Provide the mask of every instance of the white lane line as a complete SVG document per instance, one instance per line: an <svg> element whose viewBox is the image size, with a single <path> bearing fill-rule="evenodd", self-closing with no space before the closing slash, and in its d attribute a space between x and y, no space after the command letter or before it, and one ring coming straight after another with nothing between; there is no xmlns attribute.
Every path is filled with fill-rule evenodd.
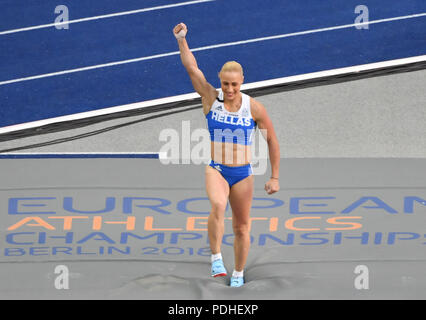
<svg viewBox="0 0 426 320"><path fill-rule="evenodd" d="M239 41L219 44L195 48L191 49L192 52L203 51L224 47L233 46L264 41L284 38L297 36L316 33L337 30L359 26L375 24L400 20L417 18L426 16L426 13L382 19L363 23L357 23L331 27L309 30L272 36L258 38ZM38 79L84 71L102 68L131 63L160 58L175 55L180 55L179 51L170 52L143 57L107 63L95 65L79 68L66 70L50 73L2 81L1 80L0 85L4 85L19 82Z"/></svg>
<svg viewBox="0 0 426 320"><path fill-rule="evenodd" d="M83 18L80 19L70 20L66 22L45 24L43 25L34 26L22 28L10 30L0 31L0 35L3 35L15 33L28 31L56 26L60 26L64 24L70 24L102 19L120 16L127 15L135 14L145 12L158 10L170 8L175 7L191 5L201 3L214 1L216 0L193 0L195 1L190 1L172 4L153 7L134 10L103 15Z"/></svg>
<svg viewBox="0 0 426 320"><path fill-rule="evenodd" d="M79 158L150 158L167 159L167 152L30 152L16 153L13 152L9 153L0 153L0 159L17 159L15 158L27 159L40 158L38 159L60 158L64 159Z"/></svg>
<svg viewBox="0 0 426 320"><path fill-rule="evenodd" d="M28 122L4 127L0 128L0 134L10 133L16 131L41 127L50 124L82 119L98 116L140 109L172 103L195 100L200 98L198 93L194 92L186 94L151 100L106 108L47 119ZM343 75L357 72L370 71L383 68L407 65L408 64L426 61L426 55L418 56L367 64L322 71L299 75L279 78L250 83L246 83L241 86L242 91L253 89L263 88L275 85L282 85L289 84L300 81L318 79L329 76Z"/></svg>
<svg viewBox="0 0 426 320"><path fill-rule="evenodd" d="M191 49L191 51L199 51L234 45L238 45L256 42L278 39L297 36L316 33L336 30L362 26L375 24L394 21L409 19L417 18L426 16L426 13L418 13L420 14L409 15L383 19L370 21L369 22L349 24L337 26L303 31L285 34L264 37L234 42L214 45Z"/></svg>
<svg viewBox="0 0 426 320"><path fill-rule="evenodd" d="M16 79L8 80L0 82L0 85L4 85L12 83L38 79L67 74L72 73L79 72L96 69L108 67L124 64L159 58L174 55L180 54L179 50L174 52L171 52L163 54L158 54L156 55L119 61L108 63L96 65L73 69L60 71L51 73L43 74Z"/></svg>

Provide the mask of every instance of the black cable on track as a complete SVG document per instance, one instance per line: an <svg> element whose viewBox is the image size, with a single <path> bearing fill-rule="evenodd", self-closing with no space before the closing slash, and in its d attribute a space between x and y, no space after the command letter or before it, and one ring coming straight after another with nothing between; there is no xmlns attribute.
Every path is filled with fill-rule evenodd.
<svg viewBox="0 0 426 320"><path fill-rule="evenodd" d="M9 133L0 134L0 142L13 140L37 135L46 134L79 128L106 121L111 120L134 116L150 114L167 110L171 110L189 106L193 107L171 112L167 112L134 121L129 122L78 135L42 143L25 146L4 150L0 150L0 153L16 151L65 142L82 138L141 122L177 113L201 108L201 97L179 102L175 102L132 110L74 120L63 122L54 123L34 128L20 130ZM426 61L422 61L408 64L349 73L338 75L327 76L319 78L303 80L290 83L278 84L266 87L244 90L244 93L254 97L311 87L327 85L369 78L374 77L421 70L426 69Z"/></svg>

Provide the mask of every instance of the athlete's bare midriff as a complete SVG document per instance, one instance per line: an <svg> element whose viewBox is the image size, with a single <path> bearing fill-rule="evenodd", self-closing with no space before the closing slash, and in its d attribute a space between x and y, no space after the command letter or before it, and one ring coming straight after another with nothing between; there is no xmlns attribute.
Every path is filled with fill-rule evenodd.
<svg viewBox="0 0 426 320"><path fill-rule="evenodd" d="M229 166L240 166L245 165L250 163L251 159L251 146L232 143L211 142L211 156L212 160L218 163Z"/></svg>

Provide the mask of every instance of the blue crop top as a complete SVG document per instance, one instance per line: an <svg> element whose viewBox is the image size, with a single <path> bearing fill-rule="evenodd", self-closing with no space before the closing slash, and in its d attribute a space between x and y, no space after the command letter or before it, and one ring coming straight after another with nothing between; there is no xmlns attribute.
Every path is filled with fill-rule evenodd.
<svg viewBox="0 0 426 320"><path fill-rule="evenodd" d="M235 112L230 112L225 109L223 98L223 92L220 90L217 98L213 104L209 112L206 116L207 125L210 135L211 141L218 142L224 142L235 143L245 145L251 145L253 136L257 125L251 114L250 105L250 97L242 92L242 103L240 109Z"/></svg>

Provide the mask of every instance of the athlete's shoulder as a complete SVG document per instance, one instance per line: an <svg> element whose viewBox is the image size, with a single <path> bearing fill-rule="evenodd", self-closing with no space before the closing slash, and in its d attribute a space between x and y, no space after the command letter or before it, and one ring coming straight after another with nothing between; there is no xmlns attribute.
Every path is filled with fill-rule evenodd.
<svg viewBox="0 0 426 320"><path fill-rule="evenodd" d="M265 112L266 114L266 110L263 104L257 100L252 97L250 97L250 109L253 119L256 121L262 118L264 114Z"/></svg>
<svg viewBox="0 0 426 320"><path fill-rule="evenodd" d="M205 96L201 97L203 109L204 114L207 115L210 111L211 108L215 102L219 97L219 90L218 92L215 88L214 92L212 92L210 96Z"/></svg>

